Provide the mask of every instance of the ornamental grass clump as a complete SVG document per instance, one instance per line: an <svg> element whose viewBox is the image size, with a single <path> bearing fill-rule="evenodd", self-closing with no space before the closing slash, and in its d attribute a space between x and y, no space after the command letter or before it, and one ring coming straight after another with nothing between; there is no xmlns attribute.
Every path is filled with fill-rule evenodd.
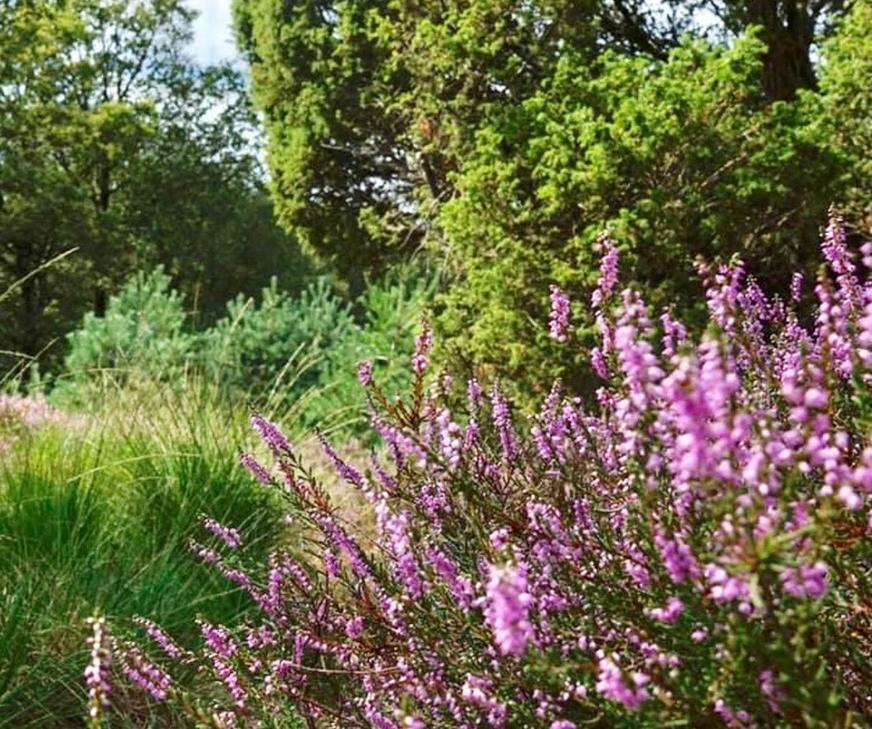
<svg viewBox="0 0 872 729"><path fill-rule="evenodd" d="M259 619L234 627L202 624L204 643L198 657L154 658L169 672L175 661L197 663L211 685L196 697L165 693L222 726L277 726L292 713L309 727L641 727L868 726L872 710L872 552L870 538L872 380L872 243L862 247L862 262L849 249L839 221L831 222L823 248L827 266L812 291L795 280L792 302L766 295L739 264L701 268L711 325L696 339L667 312L656 318L637 291L617 289L617 252L604 240L603 274L593 302L601 343L591 357L603 379L592 409L555 384L536 415L521 419L497 384L459 383L444 375L427 380L430 331L421 334L412 364L415 376L407 399L388 398L366 365L360 371L384 448L363 468L345 462L324 442L339 475L370 502L379 529L374 540L358 538L276 427L256 415L253 424L275 459L271 465L243 456L256 478L285 494L304 540L302 547L274 552L265 567L245 567L242 537L213 523L206 525L222 544L200 555L247 591L260 608ZM554 289L553 337L573 347L569 302Z"/></svg>

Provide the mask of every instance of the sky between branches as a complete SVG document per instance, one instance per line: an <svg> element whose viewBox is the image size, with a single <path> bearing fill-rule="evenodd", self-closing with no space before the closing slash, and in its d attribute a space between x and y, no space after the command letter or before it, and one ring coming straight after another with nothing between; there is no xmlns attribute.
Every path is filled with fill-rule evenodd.
<svg viewBox="0 0 872 729"><path fill-rule="evenodd" d="M199 12L198 16L194 23L194 40L192 46L192 52L197 61L206 64L235 59L238 55L233 39L231 0L188 0L188 5Z"/></svg>

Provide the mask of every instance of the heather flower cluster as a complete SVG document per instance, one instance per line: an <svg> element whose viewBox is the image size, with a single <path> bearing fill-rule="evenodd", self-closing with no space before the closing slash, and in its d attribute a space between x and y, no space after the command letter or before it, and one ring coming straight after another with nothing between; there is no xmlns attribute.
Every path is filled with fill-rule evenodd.
<svg viewBox="0 0 872 729"><path fill-rule="evenodd" d="M102 717L105 710L109 708L111 688L109 673L112 661L112 654L109 637L106 632L105 620L101 618L92 618L87 621L91 629L92 633L88 640L90 651L90 660L84 672L84 678L88 699L88 726L97 729L102 725Z"/></svg>
<svg viewBox="0 0 872 729"><path fill-rule="evenodd" d="M45 427L70 424L70 420L61 412L51 406L43 398L0 393L0 451L7 448L18 439Z"/></svg>
<svg viewBox="0 0 872 729"><path fill-rule="evenodd" d="M375 537L345 520L276 426L256 417L252 423L274 456L274 464L244 458L255 477L284 495L306 544L276 551L266 565L242 567L241 535L207 523L222 552L199 546L201 559L247 590L261 617L240 626L202 625L201 670L213 680L211 713L224 726L254 726L291 711L316 727L662 727L864 726L872 711L872 589L872 392L872 319L871 244L856 253L835 219L823 245L826 263L813 290L797 279L784 298L765 294L740 264L702 268L710 325L697 337L668 311L652 312L638 292L619 288L617 247L604 238L602 276L593 300L600 339L594 367L603 379L592 405L553 384L538 413L522 417L499 387L430 376L430 329L417 340L411 398L388 396L365 368L361 379L373 407L372 423L384 443L365 467L348 464L325 440L322 445L340 478L370 503L378 531ZM552 289L552 333L564 335L568 303ZM152 686L163 687L158 673L147 673ZM814 311L796 309L814 296Z"/></svg>

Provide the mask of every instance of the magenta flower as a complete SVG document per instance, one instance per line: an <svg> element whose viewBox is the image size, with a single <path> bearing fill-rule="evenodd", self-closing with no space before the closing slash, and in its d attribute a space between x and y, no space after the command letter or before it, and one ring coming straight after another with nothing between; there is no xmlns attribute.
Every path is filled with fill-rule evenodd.
<svg viewBox="0 0 872 729"><path fill-rule="evenodd" d="M784 570L780 577L784 592L796 598L804 598L819 599L827 592L828 586L827 576L828 570L827 565L822 562L818 562L813 565L802 565L797 568L789 568Z"/></svg>
<svg viewBox="0 0 872 729"><path fill-rule="evenodd" d="M259 435L263 441L277 457L287 456L291 456L293 453L290 443L278 426L258 414L254 414L251 418L251 423L252 427Z"/></svg>
<svg viewBox="0 0 872 729"><path fill-rule="evenodd" d="M87 621L91 627L92 633L88 640L91 649L90 654L90 660L84 672L84 677L88 695L88 709L89 723L95 727L101 726L100 718L104 710L110 706L109 695L112 689L109 679L109 670L112 663L112 653L103 618L92 618Z"/></svg>
<svg viewBox="0 0 872 729"><path fill-rule="evenodd" d="M486 619L493 633L495 642L501 654L511 656L522 656L535 634L529 616L532 597L528 592L527 571L525 567L512 565L498 566L491 565L489 577L486 588Z"/></svg>
<svg viewBox="0 0 872 729"><path fill-rule="evenodd" d="M607 699L623 704L627 708L633 710L638 708L645 701L649 699L650 695L646 687L650 681L649 677L641 672L633 672L629 677L629 682L627 682L616 660L610 657L604 656L599 659L598 667L599 671L596 686L597 691Z"/></svg>
<svg viewBox="0 0 872 729"><path fill-rule="evenodd" d="M359 383L366 388L370 387L373 383L373 366L371 361L362 361L358 366L357 374Z"/></svg>
<svg viewBox="0 0 872 729"><path fill-rule="evenodd" d="M550 334L551 338L561 343L567 341L567 335L570 323L571 307L569 298L562 289L555 285L550 285L550 300L551 304L550 319Z"/></svg>
<svg viewBox="0 0 872 729"><path fill-rule="evenodd" d="M412 358L412 366L413 372L417 375L422 374L427 368L429 364L430 351L432 346L432 331L429 325L425 324L422 330L416 339L414 352Z"/></svg>

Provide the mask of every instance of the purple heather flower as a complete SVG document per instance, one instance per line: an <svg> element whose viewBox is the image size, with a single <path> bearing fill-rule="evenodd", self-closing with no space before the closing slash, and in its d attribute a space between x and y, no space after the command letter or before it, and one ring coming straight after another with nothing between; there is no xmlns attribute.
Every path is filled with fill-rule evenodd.
<svg viewBox="0 0 872 729"><path fill-rule="evenodd" d="M212 664L216 674L222 682L238 708L245 708L248 697L247 692L240 682L239 676L236 671L230 663L222 658L214 657Z"/></svg>
<svg viewBox="0 0 872 729"><path fill-rule="evenodd" d="M619 257L617 248L612 240L606 235L602 235L599 240L602 251L598 286L593 295L592 300L593 306L599 308L609 296L613 290L618 278Z"/></svg>
<svg viewBox="0 0 872 729"><path fill-rule="evenodd" d="M112 654L103 618L92 618L87 621L92 630L92 635L87 639L91 649L89 662L84 672L84 678L88 695L88 711L90 722L95 726L100 726L100 718L104 709L110 707L109 696L112 689L109 680L109 671L112 661Z"/></svg>
<svg viewBox="0 0 872 729"><path fill-rule="evenodd" d="M718 603L726 603L736 601L746 601L750 593L749 583L740 578L731 576L720 566L713 564L708 564L705 569L705 576L711 586L709 592L713 600Z"/></svg>
<svg viewBox="0 0 872 729"><path fill-rule="evenodd" d="M331 462L339 476L349 483L362 490L366 490L366 484L362 475L357 469L347 463L338 455L329 442L323 435L319 433L318 438L324 452Z"/></svg>
<svg viewBox="0 0 872 729"><path fill-rule="evenodd" d="M371 361L363 361L359 363L357 373L359 383L366 388L370 387L373 383L373 366Z"/></svg>
<svg viewBox="0 0 872 729"><path fill-rule="evenodd" d="M255 457L249 453L242 453L240 456L240 462L255 478L259 482L264 485L269 485L272 479L267 469L259 463Z"/></svg>
<svg viewBox="0 0 872 729"><path fill-rule="evenodd" d="M802 290L804 279L802 274L796 271L792 276L790 288L790 296L792 301L797 302L800 300L802 294Z"/></svg>
<svg viewBox="0 0 872 729"><path fill-rule="evenodd" d="M361 551L356 543L337 522L332 515L320 514L316 518L324 534L329 538L333 548L340 552L344 552L348 558L353 571L361 578L367 578L371 576L371 571Z"/></svg>
<svg viewBox="0 0 872 729"><path fill-rule="evenodd" d="M591 365L595 373L602 379L608 379L609 373L605 358L603 351L600 347L595 347L591 350L590 357Z"/></svg>
<svg viewBox="0 0 872 729"><path fill-rule="evenodd" d="M194 540L190 540L189 547L195 556L203 562L209 564L218 564L222 561L220 555L215 551L200 544Z"/></svg>
<svg viewBox="0 0 872 729"><path fill-rule="evenodd" d="M802 565L797 568L789 568L784 570L780 577L784 592L794 597L818 599L824 595L828 588L827 576L828 570L827 565L822 562L818 562L813 565Z"/></svg>
<svg viewBox="0 0 872 729"><path fill-rule="evenodd" d="M290 443L277 425L271 422L258 414L254 414L251 418L251 423L252 427L259 435L263 441L276 456L291 456L293 452Z"/></svg>
<svg viewBox="0 0 872 729"><path fill-rule="evenodd" d="M238 650L237 644L228 630L222 626L214 626L207 622L202 622L200 626L205 645L210 652L218 656L229 658L235 655Z"/></svg>
<svg viewBox="0 0 872 729"><path fill-rule="evenodd" d="M517 437L512 424L510 408L509 404L498 387L494 386L491 393L492 417L495 426L499 434L504 457L508 461L514 460L518 454Z"/></svg>
<svg viewBox="0 0 872 729"><path fill-rule="evenodd" d="M429 364L429 358L432 345L432 331L429 325L425 324L421 332L416 338L414 352L412 358L412 368L414 373L418 375L422 374L427 368Z"/></svg>
<svg viewBox="0 0 872 729"><path fill-rule="evenodd" d="M471 410L476 410L481 406L483 392L482 388L475 378L471 378L468 382L467 387L467 394Z"/></svg>
<svg viewBox="0 0 872 729"><path fill-rule="evenodd" d="M569 328L571 311L571 307L569 299L565 292L557 286L552 284L550 287L550 300L551 304L550 319L550 335L552 339L562 343L567 341L567 333Z"/></svg>
<svg viewBox="0 0 872 729"><path fill-rule="evenodd" d="M386 501L381 501L376 507L377 520L387 547L391 555L397 577L405 587L406 591L413 600L419 598L425 593L425 584L421 578L418 563L414 554L409 532L411 520L409 513L405 511L398 514L393 513L389 508Z"/></svg>
<svg viewBox="0 0 872 729"><path fill-rule="evenodd" d="M688 579L692 580L698 578L700 574L700 569L691 549L679 536L669 540L661 531L655 533L654 540L664 565L672 581L677 585Z"/></svg>
<svg viewBox="0 0 872 729"><path fill-rule="evenodd" d="M648 616L653 620L669 624L675 623L678 619L684 610L684 604L678 597L670 597L667 601L666 606L661 608L654 608L647 611Z"/></svg>
<svg viewBox="0 0 872 729"><path fill-rule="evenodd" d="M201 520L203 527L217 537L229 547L234 549L241 546L241 537L238 530L224 526L212 518L204 516Z"/></svg>
<svg viewBox="0 0 872 729"><path fill-rule="evenodd" d="M184 651L154 622L144 617L137 617L133 620L144 629L146 633L164 652L169 657L176 660L180 658L184 655Z"/></svg>
<svg viewBox="0 0 872 729"><path fill-rule="evenodd" d="M489 577L486 587L486 601L485 615L500 653L507 656L522 656L533 637L533 627L529 618L529 614L532 598L528 591L527 572L525 567L512 565L496 566L491 564Z"/></svg>
<svg viewBox="0 0 872 729"><path fill-rule="evenodd" d="M346 621L345 626L345 632L347 636L353 640L357 639L363 634L364 628L364 622L362 617L357 616Z"/></svg>
<svg viewBox="0 0 872 729"><path fill-rule="evenodd" d="M494 727L503 727L507 714L507 706L490 695L493 690L493 682L488 679L479 677L468 673L461 689L461 696L467 702L477 706L486 711L489 724Z"/></svg>
<svg viewBox="0 0 872 729"><path fill-rule="evenodd" d="M140 652L135 648L130 648L121 654L121 665L122 671L128 680L137 685L157 702L165 701L171 685L170 677L161 669L152 663Z"/></svg>
<svg viewBox="0 0 872 729"><path fill-rule="evenodd" d="M468 611L472 606L474 595L474 589L470 580L462 576L455 562L437 547L428 544L425 548L425 555L427 559L448 587L461 609Z"/></svg>
<svg viewBox="0 0 872 729"><path fill-rule="evenodd" d="M774 673L771 669L760 672L759 679L759 684L761 692L766 699L770 709L774 714L781 714L781 703L785 698L785 692L776 682Z"/></svg>
<svg viewBox="0 0 872 729"><path fill-rule="evenodd" d="M633 672L630 677L630 684L627 683L619 666L614 659L603 655L598 662L599 673L596 687L597 691L607 699L618 702L632 710L636 709L645 701L651 697L646 687L650 680L648 676L641 672Z"/></svg>

